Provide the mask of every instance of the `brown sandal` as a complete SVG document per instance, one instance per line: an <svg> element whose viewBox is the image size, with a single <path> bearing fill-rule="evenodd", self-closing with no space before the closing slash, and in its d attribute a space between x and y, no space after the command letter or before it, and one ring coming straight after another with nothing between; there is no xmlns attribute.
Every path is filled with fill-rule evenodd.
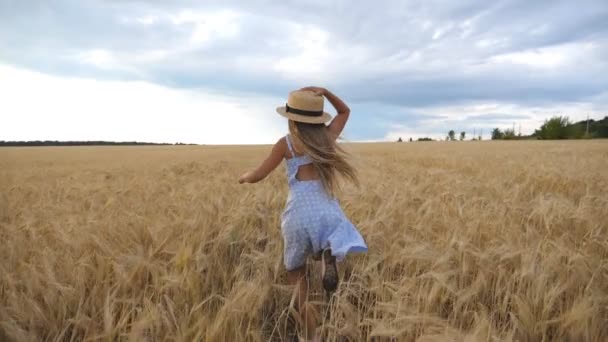
<svg viewBox="0 0 608 342"><path fill-rule="evenodd" d="M337 289L339 280L338 277L338 272L336 264L336 258L331 255L331 249L324 249L321 254L322 270L322 279L323 287L328 295L332 293Z"/></svg>

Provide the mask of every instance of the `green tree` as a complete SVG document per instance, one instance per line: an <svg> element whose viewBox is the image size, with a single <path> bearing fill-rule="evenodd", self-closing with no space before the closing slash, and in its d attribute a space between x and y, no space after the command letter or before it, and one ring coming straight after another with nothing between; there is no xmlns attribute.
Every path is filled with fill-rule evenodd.
<svg viewBox="0 0 608 342"><path fill-rule="evenodd" d="M569 137L580 138L604 138L608 137L608 116L600 120L596 120L592 119L579 121L568 126L568 133ZM588 129L589 134L586 134Z"/></svg>
<svg viewBox="0 0 608 342"><path fill-rule="evenodd" d="M449 140L454 141L455 139L455 132L454 130L450 130L448 133L448 136Z"/></svg>
<svg viewBox="0 0 608 342"><path fill-rule="evenodd" d="M460 133L460 137L459 140L462 141L465 139L466 134L467 133L463 131Z"/></svg>
<svg viewBox="0 0 608 342"><path fill-rule="evenodd" d="M516 138L516 135L514 130L512 129L506 129L503 133L503 139L507 140L511 140Z"/></svg>
<svg viewBox="0 0 608 342"><path fill-rule="evenodd" d="M567 139L570 135L570 133L574 133L570 128L569 130L570 121L567 116L555 116L543 122L545 123L540 127L540 129L535 131L535 135L540 139Z"/></svg>
<svg viewBox="0 0 608 342"><path fill-rule="evenodd" d="M504 138L504 133L498 128L494 128L492 132L491 139L494 140L499 140Z"/></svg>
<svg viewBox="0 0 608 342"><path fill-rule="evenodd" d="M594 137L601 137L608 138L608 117L607 115L604 119L597 121L593 124L590 132Z"/></svg>

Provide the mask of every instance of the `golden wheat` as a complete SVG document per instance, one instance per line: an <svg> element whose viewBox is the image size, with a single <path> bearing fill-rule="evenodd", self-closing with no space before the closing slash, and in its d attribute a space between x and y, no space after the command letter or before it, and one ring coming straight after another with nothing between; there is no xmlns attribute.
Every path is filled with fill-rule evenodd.
<svg viewBox="0 0 608 342"><path fill-rule="evenodd" d="M279 219L288 192L282 165L260 185L237 185L237 176L260 161L269 150L269 146L229 147L116 147L0 148L0 340L19 341L142 340L275 341L295 338L298 316L292 306L292 289L285 285ZM351 256L339 266L343 282L329 304L322 297L317 265L310 261L311 303L316 309L326 340L473 341L606 341L608 332L608 141L572 141L564 142L484 142L376 144L349 144L361 177L361 187L347 186L340 197L343 209L363 234L371 250L365 255Z"/></svg>

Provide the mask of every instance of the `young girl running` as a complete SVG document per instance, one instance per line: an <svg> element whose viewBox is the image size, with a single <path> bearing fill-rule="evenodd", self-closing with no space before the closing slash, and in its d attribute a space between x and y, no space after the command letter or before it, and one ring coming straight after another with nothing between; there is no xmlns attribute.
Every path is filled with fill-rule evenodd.
<svg viewBox="0 0 608 342"><path fill-rule="evenodd" d="M306 260L309 255L317 260L321 259L323 288L329 293L334 292L338 284L338 276L336 261L342 261L348 252L366 252L367 247L361 235L344 214L335 197L339 187L336 176L340 175L357 184L356 170L345 160L345 153L335 142L342 131L349 117L350 109L342 100L326 89L318 87L307 87L290 93L286 105L277 108L277 112L288 119L289 134L279 140L274 146L269 156L257 169L247 172L239 178L239 183L256 183L263 179L279 165L282 160L286 160L289 193L285 209L281 218L281 228L284 241L284 262L287 272L288 283L296 286L298 293L296 305L305 323L304 336L314 336L316 340L314 316L307 309L305 301L308 295L308 284L306 278ZM337 111L337 116L326 126L327 122L331 120L331 115L322 110L325 96Z"/></svg>

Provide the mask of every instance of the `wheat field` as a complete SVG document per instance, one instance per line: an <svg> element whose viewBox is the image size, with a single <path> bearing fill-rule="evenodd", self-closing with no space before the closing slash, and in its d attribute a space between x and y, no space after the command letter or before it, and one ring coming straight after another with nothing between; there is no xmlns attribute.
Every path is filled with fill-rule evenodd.
<svg viewBox="0 0 608 342"><path fill-rule="evenodd" d="M162 147L69 147L0 149L0 341L297 341L298 317L292 305L293 289L285 284L279 220L287 195L284 164L259 185L238 185L237 176L263 159L270 146L170 146ZM345 144L360 175L361 187L346 185L339 198L345 212L358 227L369 245L369 254L349 256L339 267L342 283L329 302L322 294L318 266L309 260L310 295L325 341L608 341L608 141L526 142L489 142Z"/></svg>

